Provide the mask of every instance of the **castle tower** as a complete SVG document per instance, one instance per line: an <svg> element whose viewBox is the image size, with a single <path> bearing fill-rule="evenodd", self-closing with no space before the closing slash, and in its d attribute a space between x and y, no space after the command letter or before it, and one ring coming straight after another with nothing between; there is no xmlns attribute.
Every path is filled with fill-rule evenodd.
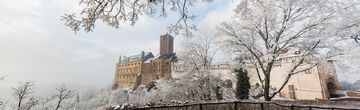
<svg viewBox="0 0 360 110"><path fill-rule="evenodd" d="M163 35L161 35L160 38L160 53L161 57L163 55L168 55L173 53L173 37L171 35L167 34Z"/></svg>

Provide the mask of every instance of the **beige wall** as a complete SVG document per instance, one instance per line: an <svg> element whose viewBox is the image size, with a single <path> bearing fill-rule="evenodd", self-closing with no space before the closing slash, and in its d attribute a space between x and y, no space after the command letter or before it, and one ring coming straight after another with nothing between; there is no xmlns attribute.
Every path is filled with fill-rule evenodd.
<svg viewBox="0 0 360 110"><path fill-rule="evenodd" d="M137 74L140 73L141 69L142 66L141 61L133 61L125 63L120 63L116 64L116 69L115 80L114 84L117 84L117 87L131 86L135 83Z"/></svg>
<svg viewBox="0 0 360 110"><path fill-rule="evenodd" d="M113 89L125 87L129 87L134 86L135 83L138 75L140 72L142 75L141 80L141 84L145 85L154 80L160 79L164 79L167 80L172 79L171 68L171 64L169 60L167 59L157 59L148 63L141 63L141 61L135 61L124 63L119 63L116 65L116 69L115 80Z"/></svg>
<svg viewBox="0 0 360 110"><path fill-rule="evenodd" d="M153 67L153 71L157 76L158 79L163 79L167 80L172 79L171 70L171 64L169 60L167 59L158 59L152 62Z"/></svg>
<svg viewBox="0 0 360 110"><path fill-rule="evenodd" d="M144 63L143 66L143 73L142 80L141 84L147 84L153 80L158 79L155 77L157 77L154 73L152 69L153 67L151 63Z"/></svg>
<svg viewBox="0 0 360 110"><path fill-rule="evenodd" d="M293 98L297 99L306 100L325 99L329 99L329 95L327 85L328 82L333 82L338 88L338 84L336 76L332 76L332 73L328 72L330 71L334 68L326 68L326 69L321 65L319 65L314 67L309 70L296 74L291 77L289 81L286 85L282 90L280 94L281 97L292 98L289 94L294 93L295 97ZM290 57L287 61L287 59L284 59L284 61L278 62L273 68L271 72L270 85L275 88L278 89L280 88L286 78L286 77L290 70L293 66L293 61ZM255 68L251 68L250 70L249 68L250 83L253 85L260 82L256 71ZM299 66L298 69L299 71L310 66L305 64ZM289 92L292 91L289 87L289 86L293 86L294 88L293 92ZM262 72L260 76L262 76L263 78Z"/></svg>

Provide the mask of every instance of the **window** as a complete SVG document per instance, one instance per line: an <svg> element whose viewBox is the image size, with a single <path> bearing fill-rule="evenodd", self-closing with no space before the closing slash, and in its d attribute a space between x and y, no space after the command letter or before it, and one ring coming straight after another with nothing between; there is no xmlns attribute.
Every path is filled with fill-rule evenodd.
<svg viewBox="0 0 360 110"><path fill-rule="evenodd" d="M295 99L296 98L295 95L295 89L293 85L288 85L289 93L290 100L291 99Z"/></svg>

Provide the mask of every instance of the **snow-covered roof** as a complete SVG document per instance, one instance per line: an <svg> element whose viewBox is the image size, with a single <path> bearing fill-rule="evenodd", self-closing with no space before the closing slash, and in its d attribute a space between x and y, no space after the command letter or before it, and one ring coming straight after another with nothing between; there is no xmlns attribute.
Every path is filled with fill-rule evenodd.
<svg viewBox="0 0 360 110"><path fill-rule="evenodd" d="M141 54L135 54L137 55L128 56L130 57L126 57L120 61L122 62L120 63L124 63L132 61L140 61L141 59ZM144 54L144 59L143 60L145 61L151 58L154 58L153 54L151 52L147 52L145 53Z"/></svg>
<svg viewBox="0 0 360 110"><path fill-rule="evenodd" d="M176 53L171 53L173 54L163 55L156 55L158 56L154 58L156 59L169 59L171 61L176 61L177 59Z"/></svg>

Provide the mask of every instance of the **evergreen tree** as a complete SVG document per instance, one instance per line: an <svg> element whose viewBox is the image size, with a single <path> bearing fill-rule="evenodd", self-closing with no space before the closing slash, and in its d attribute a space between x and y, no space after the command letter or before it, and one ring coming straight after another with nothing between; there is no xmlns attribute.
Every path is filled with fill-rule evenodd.
<svg viewBox="0 0 360 110"><path fill-rule="evenodd" d="M236 90L236 98L241 100L246 99L248 99L249 94L250 84L249 80L248 73L245 69L241 68L239 69L235 69L236 77L237 77Z"/></svg>
<svg viewBox="0 0 360 110"><path fill-rule="evenodd" d="M215 89L215 93L217 101L218 100L222 100L223 98L222 88L220 86L216 86Z"/></svg>

